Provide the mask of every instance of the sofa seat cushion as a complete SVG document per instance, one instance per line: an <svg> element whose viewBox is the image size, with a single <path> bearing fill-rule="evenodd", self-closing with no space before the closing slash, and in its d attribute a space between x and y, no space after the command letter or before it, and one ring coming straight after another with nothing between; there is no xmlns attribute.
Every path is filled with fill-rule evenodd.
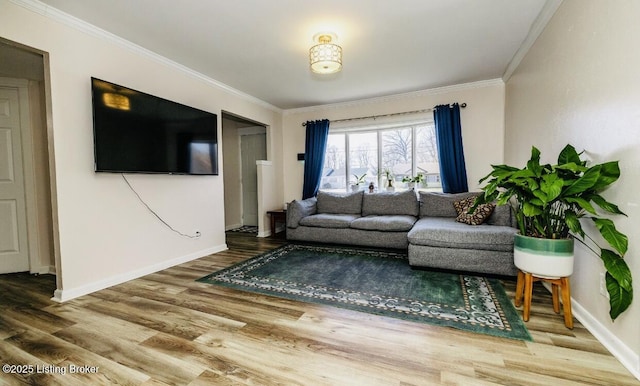
<svg viewBox="0 0 640 386"><path fill-rule="evenodd" d="M361 217L352 221L350 227L352 228L364 230L385 231L395 232L408 231L410 230L416 221L416 217L407 215L384 215L380 216L376 215L371 215L369 216Z"/></svg>
<svg viewBox="0 0 640 386"><path fill-rule="evenodd" d="M439 217L426 217L417 221L408 235L408 239L411 244L447 248L472 249L502 251L508 252L513 250L514 236L517 232L517 229L512 227L483 224L481 225L473 226L457 222L455 218Z"/></svg>
<svg viewBox="0 0 640 386"><path fill-rule="evenodd" d="M302 218L299 223L302 226L314 227L331 228L349 228L351 223L356 219L360 217L359 215L349 214L333 214L323 213L309 216Z"/></svg>

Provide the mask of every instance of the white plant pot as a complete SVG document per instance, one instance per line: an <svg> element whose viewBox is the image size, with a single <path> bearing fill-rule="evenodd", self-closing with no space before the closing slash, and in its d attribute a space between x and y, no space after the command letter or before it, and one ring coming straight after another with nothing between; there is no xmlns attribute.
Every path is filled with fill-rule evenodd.
<svg viewBox="0 0 640 386"><path fill-rule="evenodd" d="M574 243L574 239L543 239L520 235L516 235L514 245L514 263L517 268L524 272L530 273L537 277L554 279L557 278L570 276L573 272L574 262L574 254L573 249Z"/></svg>

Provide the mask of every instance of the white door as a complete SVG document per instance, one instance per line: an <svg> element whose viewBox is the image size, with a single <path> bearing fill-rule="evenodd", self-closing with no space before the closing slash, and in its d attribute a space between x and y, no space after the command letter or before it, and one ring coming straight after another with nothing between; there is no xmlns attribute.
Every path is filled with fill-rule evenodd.
<svg viewBox="0 0 640 386"><path fill-rule="evenodd" d="M258 226L258 207L257 184L257 169L256 160L266 160L266 134L253 134L251 135L241 135L242 182L242 213L243 225L250 226Z"/></svg>
<svg viewBox="0 0 640 386"><path fill-rule="evenodd" d="M0 87L0 273L29 271L29 262L24 178L22 156L21 128L18 89Z"/></svg>

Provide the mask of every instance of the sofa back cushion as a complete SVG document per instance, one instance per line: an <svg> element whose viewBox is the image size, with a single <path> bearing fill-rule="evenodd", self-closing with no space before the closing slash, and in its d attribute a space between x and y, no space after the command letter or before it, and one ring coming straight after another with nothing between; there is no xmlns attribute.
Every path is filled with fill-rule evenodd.
<svg viewBox="0 0 640 386"><path fill-rule="evenodd" d="M319 191L317 195L317 213L344 214L361 214L363 197L364 192L362 191L346 194L339 194Z"/></svg>
<svg viewBox="0 0 640 386"><path fill-rule="evenodd" d="M510 205L501 205L495 207L492 214L486 221L486 223L491 225L506 226L511 226L516 227L516 222L512 212Z"/></svg>
<svg viewBox="0 0 640 386"><path fill-rule="evenodd" d="M417 216L419 212L419 205L416 194L412 189L404 192L385 192L370 194L365 194L363 198L362 211L362 216L377 215L404 215Z"/></svg>
<svg viewBox="0 0 640 386"><path fill-rule="evenodd" d="M471 196L475 196L479 194L478 192L469 192L452 194L448 193L426 192L419 192L420 202L420 217L451 217L455 218L458 215L454 207L453 203L460 200Z"/></svg>

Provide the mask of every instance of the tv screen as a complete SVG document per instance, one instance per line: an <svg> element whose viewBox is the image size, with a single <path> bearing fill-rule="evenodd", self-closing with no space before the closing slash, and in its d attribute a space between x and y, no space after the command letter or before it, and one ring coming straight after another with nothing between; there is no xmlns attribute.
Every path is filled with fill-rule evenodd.
<svg viewBox="0 0 640 386"><path fill-rule="evenodd" d="M218 175L217 132L217 115L91 77L92 85L95 171L100 172Z"/></svg>

